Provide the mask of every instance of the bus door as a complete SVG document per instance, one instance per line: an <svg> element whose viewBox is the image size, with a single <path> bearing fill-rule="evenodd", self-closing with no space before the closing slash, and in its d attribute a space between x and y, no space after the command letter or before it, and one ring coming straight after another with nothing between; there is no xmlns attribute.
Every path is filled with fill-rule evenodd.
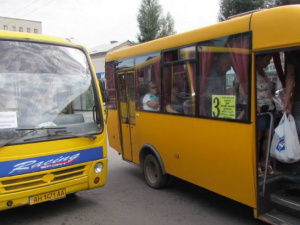
<svg viewBox="0 0 300 225"><path fill-rule="evenodd" d="M122 151L123 159L130 161L134 160L133 159L132 154L132 130L135 126L135 98L134 75L134 71L123 71L117 73L118 90L118 101L120 112L121 135Z"/></svg>

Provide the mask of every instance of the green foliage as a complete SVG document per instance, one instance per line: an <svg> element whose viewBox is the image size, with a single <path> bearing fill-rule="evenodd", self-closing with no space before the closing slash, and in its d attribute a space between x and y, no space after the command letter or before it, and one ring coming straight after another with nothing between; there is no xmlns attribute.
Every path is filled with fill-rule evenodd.
<svg viewBox="0 0 300 225"><path fill-rule="evenodd" d="M300 2L300 0L266 0L265 2L265 6L266 8L270 8L278 6L286 5L295 4L299 4Z"/></svg>
<svg viewBox="0 0 300 225"><path fill-rule="evenodd" d="M162 8L160 4L159 5L158 0L142 0L137 18L139 30L140 32L137 37L140 43L145 42L169 35L174 34L174 20L168 12L166 19L162 15Z"/></svg>
<svg viewBox="0 0 300 225"><path fill-rule="evenodd" d="M161 20L160 31L158 37L161 38L159 37L164 37L172 35L176 33L174 30L174 20L169 12L168 11L166 18L162 18Z"/></svg>
<svg viewBox="0 0 300 225"><path fill-rule="evenodd" d="M220 6L219 21L226 19L231 16L246 12L253 10L265 8L270 8L278 6L293 4L299 4L300 0L256 0L252 1L240 0L220 0Z"/></svg>
<svg viewBox="0 0 300 225"><path fill-rule="evenodd" d="M221 0L220 3L220 8L219 21L225 20L221 17L225 17L226 19L231 16L246 12L257 9L263 8L264 6L265 0L246 1L247 0Z"/></svg>

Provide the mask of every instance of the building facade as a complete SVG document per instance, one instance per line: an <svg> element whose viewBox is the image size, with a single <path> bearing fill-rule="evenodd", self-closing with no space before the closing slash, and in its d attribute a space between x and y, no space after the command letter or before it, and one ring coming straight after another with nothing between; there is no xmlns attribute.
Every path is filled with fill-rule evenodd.
<svg viewBox="0 0 300 225"><path fill-rule="evenodd" d="M34 33L38 34L42 34L42 22L29 20L25 20L21 19L4 17L0 17L0 30L4 30L21 32Z"/></svg>

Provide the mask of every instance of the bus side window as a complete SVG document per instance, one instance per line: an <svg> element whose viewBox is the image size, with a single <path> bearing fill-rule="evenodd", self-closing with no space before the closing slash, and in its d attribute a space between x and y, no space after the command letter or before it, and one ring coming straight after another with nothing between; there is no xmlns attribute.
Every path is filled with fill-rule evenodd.
<svg viewBox="0 0 300 225"><path fill-rule="evenodd" d="M199 54L200 90L199 104L200 116L235 120L248 120L249 117L248 113L250 109L248 105L249 103L248 96L249 90L249 62L250 58L249 41L249 33L242 33L244 34L239 34L210 40L199 44L198 49Z"/></svg>
<svg viewBox="0 0 300 225"><path fill-rule="evenodd" d="M232 63L231 59L229 54L225 53L218 53L213 56L213 59L211 67L207 81L204 93L205 115L211 117L219 117L221 112L220 111L219 104L220 98L217 96L226 95L226 73L231 69Z"/></svg>

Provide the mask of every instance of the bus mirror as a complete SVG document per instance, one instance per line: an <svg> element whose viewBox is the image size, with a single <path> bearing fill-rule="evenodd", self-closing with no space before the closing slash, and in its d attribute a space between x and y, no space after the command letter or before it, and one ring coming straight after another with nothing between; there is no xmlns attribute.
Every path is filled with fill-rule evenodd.
<svg viewBox="0 0 300 225"><path fill-rule="evenodd" d="M99 84L100 88L103 101L103 102L107 103L109 100L108 90L106 89L105 80L101 79L100 81L99 79Z"/></svg>

